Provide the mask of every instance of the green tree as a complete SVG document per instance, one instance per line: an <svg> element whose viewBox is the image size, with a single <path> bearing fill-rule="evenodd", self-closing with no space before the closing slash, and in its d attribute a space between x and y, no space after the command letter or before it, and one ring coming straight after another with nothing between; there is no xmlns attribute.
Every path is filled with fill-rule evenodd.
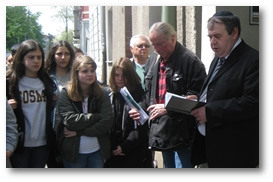
<svg viewBox="0 0 273 182"><path fill-rule="evenodd" d="M74 18L73 10L73 6L55 6L56 12L56 14L52 16L52 17L62 21L63 22L65 26L65 30L66 36L63 40L69 41L69 34L70 28L69 30L68 23L69 21L73 22ZM63 35L63 32L62 33Z"/></svg>
<svg viewBox="0 0 273 182"><path fill-rule="evenodd" d="M61 40L65 40L71 44L73 46L74 45L73 42L73 30L71 29L69 29L67 34L66 31L63 31L60 36L55 36L54 42L60 41Z"/></svg>
<svg viewBox="0 0 273 182"><path fill-rule="evenodd" d="M38 23L38 19L40 15L40 13L34 13L34 14L29 11L28 10L26 6L7 6L6 9L6 49L9 50L11 46L15 44L19 44L23 41L27 39L33 39L39 42L43 45L44 43L43 41L42 26Z"/></svg>

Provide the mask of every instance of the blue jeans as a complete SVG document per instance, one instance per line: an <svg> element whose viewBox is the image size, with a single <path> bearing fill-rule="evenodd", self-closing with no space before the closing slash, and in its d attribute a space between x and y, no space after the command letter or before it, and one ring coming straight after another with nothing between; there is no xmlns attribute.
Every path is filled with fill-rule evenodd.
<svg viewBox="0 0 273 182"><path fill-rule="evenodd" d="M65 160L63 160L64 166L66 168L103 168L104 166L104 160L102 154L100 150L97 151L92 153L86 154L78 154L78 158L76 162L75 163Z"/></svg>
<svg viewBox="0 0 273 182"><path fill-rule="evenodd" d="M38 147L24 147L23 149L23 153L21 154L14 153L10 159L11 163L13 168L44 168L47 162L49 154L49 150L48 146L42 146Z"/></svg>
<svg viewBox="0 0 273 182"><path fill-rule="evenodd" d="M184 146L180 149L175 151L162 151L162 153L164 165L165 168L193 168L193 166L191 162L191 145L189 146Z"/></svg>

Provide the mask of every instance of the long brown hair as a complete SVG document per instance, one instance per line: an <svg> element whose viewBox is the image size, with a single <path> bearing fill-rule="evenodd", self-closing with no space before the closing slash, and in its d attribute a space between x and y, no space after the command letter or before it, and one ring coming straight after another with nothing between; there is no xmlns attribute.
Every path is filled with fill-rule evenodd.
<svg viewBox="0 0 273 182"><path fill-rule="evenodd" d="M67 85L67 89L68 95L71 100L76 102L79 101L83 101L83 97L81 89L79 84L78 75L78 69L84 65L90 65L95 71L97 67L97 66L95 62L91 57L84 55L79 55L81 56L77 56L73 62L73 63L71 71L71 75L70 80ZM89 95L91 95L95 97L95 99L99 99L101 97L102 93L102 89L100 85L98 84L97 79L97 77L93 84L91 84L89 91Z"/></svg>
<svg viewBox="0 0 273 182"><path fill-rule="evenodd" d="M55 43L54 43L49 52L46 58L45 65L45 70L50 74L55 74L56 70L56 66L55 57L56 52L59 47L65 47L69 50L70 54L70 58L67 69L68 69L68 73L69 72L73 63L74 57L75 59L75 54L73 49L71 45L66 41L62 40L59 41Z"/></svg>
<svg viewBox="0 0 273 182"><path fill-rule="evenodd" d="M12 67L8 72L7 70L6 76L9 81L9 93L12 97L14 93L13 93L15 86L18 82L25 74L24 58L26 54L30 53L29 52L38 50L41 52L42 56L42 63L41 67L38 72L38 77L43 83L44 81L44 79L48 76L45 72L44 67L44 52L42 46L37 42L33 40L26 40L20 44L14 58L14 61Z"/></svg>
<svg viewBox="0 0 273 182"><path fill-rule="evenodd" d="M123 72L123 76L125 80L125 85L126 87L129 91L130 92L134 91L141 82L141 80L137 73L136 72L133 64L131 60L125 57L121 57L121 58L115 61L111 71L109 81L109 85L113 92L117 92L118 90L115 83L115 73L117 68L121 68Z"/></svg>

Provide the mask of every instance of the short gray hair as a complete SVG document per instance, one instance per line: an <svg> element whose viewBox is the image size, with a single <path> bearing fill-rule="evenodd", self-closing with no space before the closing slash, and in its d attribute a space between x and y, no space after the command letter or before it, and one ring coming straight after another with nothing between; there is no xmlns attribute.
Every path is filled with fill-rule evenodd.
<svg viewBox="0 0 273 182"><path fill-rule="evenodd" d="M133 47L136 43L137 39L146 39L147 40L149 44L151 44L150 41L150 40L146 35L142 35L138 34L139 35L134 35L130 40L130 46Z"/></svg>
<svg viewBox="0 0 273 182"><path fill-rule="evenodd" d="M168 39L170 39L172 35L175 35L176 37L176 32L174 28L169 24L165 22L156 22L158 23L154 23L149 30L149 35L152 32L159 32L163 34Z"/></svg>

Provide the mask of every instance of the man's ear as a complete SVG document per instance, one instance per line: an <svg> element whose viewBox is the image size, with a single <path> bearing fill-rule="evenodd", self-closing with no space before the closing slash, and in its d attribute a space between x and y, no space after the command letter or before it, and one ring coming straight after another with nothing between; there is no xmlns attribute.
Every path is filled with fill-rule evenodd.
<svg viewBox="0 0 273 182"><path fill-rule="evenodd" d="M237 27L235 27L232 32L232 35L233 39L237 39L239 35L239 31Z"/></svg>

